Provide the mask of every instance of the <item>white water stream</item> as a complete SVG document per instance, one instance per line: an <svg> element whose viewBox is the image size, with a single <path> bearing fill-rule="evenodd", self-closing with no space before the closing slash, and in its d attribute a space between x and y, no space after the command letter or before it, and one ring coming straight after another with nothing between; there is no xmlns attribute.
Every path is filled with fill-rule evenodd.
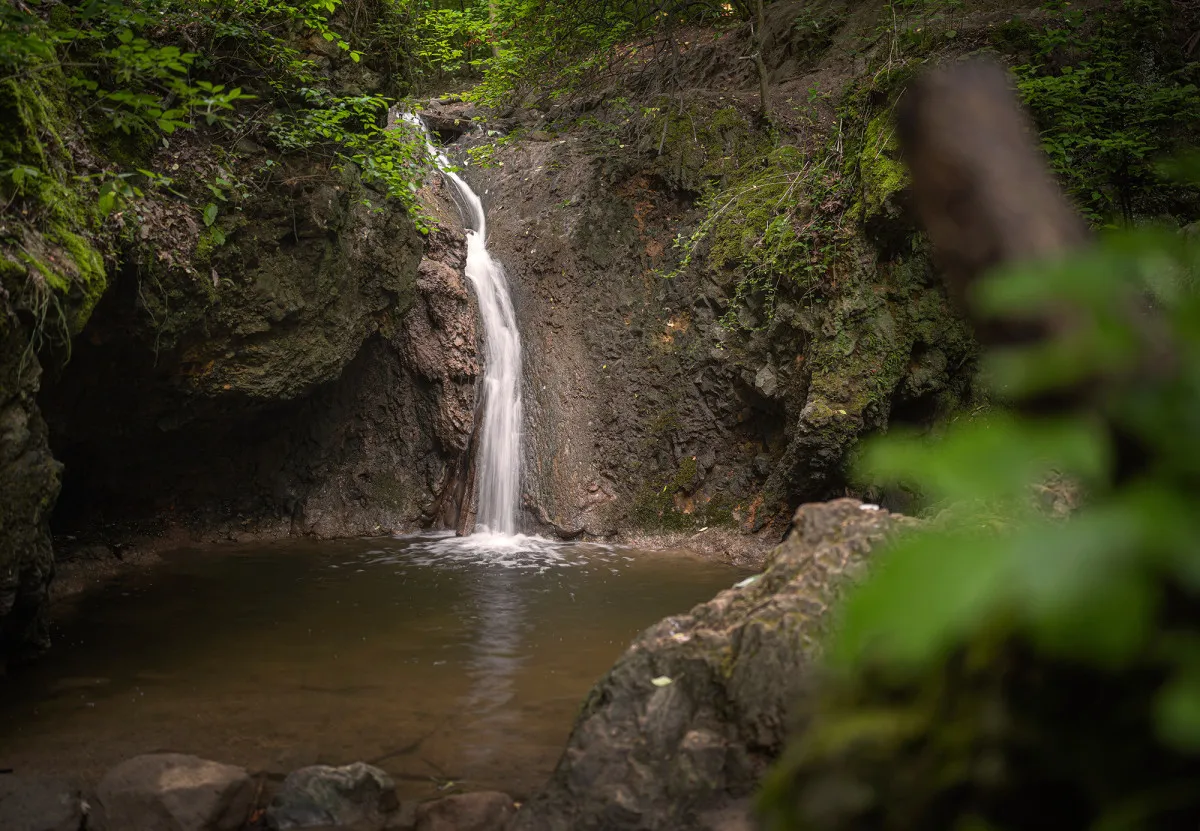
<svg viewBox="0 0 1200 831"><path fill-rule="evenodd" d="M480 197L453 171L447 158L434 144L427 128L415 113L405 113L402 118L422 130L430 152L444 175L454 186L467 230L467 255L465 271L475 290L485 333L485 365L481 403L482 417L480 444L476 458L477 534L515 535L520 482L522 414L521 383L521 345L505 269L487 252L486 217Z"/></svg>

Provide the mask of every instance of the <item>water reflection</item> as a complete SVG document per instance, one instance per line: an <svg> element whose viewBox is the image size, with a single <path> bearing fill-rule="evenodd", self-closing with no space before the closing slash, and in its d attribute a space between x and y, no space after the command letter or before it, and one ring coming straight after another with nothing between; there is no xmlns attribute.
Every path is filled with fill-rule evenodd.
<svg viewBox="0 0 1200 831"><path fill-rule="evenodd" d="M519 576L506 569L490 569L473 580L468 603L473 610L475 634L470 647L471 655L466 664L467 675L471 678L470 692L462 698L463 710L473 716L469 727L476 739L468 749L468 762L473 766L490 765L504 746L503 740L519 717L519 711L509 706L516 693L515 678L528 657L522 655L521 645L525 610L518 584Z"/></svg>
<svg viewBox="0 0 1200 831"><path fill-rule="evenodd" d="M524 542L429 535L393 540L288 543L181 551L153 570L131 575L84 598L73 617L61 621L56 648L41 664L9 678L0 690L0 766L24 773L96 778L114 763L139 753L172 750L239 764L254 770L275 770L293 760L338 764L373 759L398 780L403 799L431 796L446 777L519 795L539 785L555 764L582 698L637 632L665 615L682 612L745 576L730 567L603 546L557 544L529 538Z"/></svg>

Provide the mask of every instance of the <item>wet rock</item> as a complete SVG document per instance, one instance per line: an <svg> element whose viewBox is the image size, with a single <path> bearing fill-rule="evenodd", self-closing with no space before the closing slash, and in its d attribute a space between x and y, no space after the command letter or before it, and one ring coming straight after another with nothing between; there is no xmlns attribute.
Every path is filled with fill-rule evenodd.
<svg viewBox="0 0 1200 831"><path fill-rule="evenodd" d="M479 369L477 349L476 305L461 273L449 264L426 258L418 265L417 300L404 318L405 353L409 363L421 377L437 386L437 413L433 424L435 433L443 447L461 450L466 448L472 431L475 399L474 381Z"/></svg>
<svg viewBox="0 0 1200 831"><path fill-rule="evenodd" d="M561 760L547 787L521 809L511 827L514 831L603 831L666 829L736 828L745 815L737 806L755 790L762 774L782 749L794 702L799 700L825 628L828 609L845 585L862 571L872 546L907 520L853 499L803 505L796 513L792 534L770 556L766 570L686 614L668 618L643 632L589 695Z"/></svg>
<svg viewBox="0 0 1200 831"><path fill-rule="evenodd" d="M498 792L474 792L444 798L422 804L417 808L416 831L500 831L505 828L516 811L511 798L506 794Z"/></svg>
<svg viewBox="0 0 1200 831"><path fill-rule="evenodd" d="M97 789L97 796L109 829L136 829L140 831L234 831L241 828L250 813L255 793L253 781L242 768L206 760L190 755L168 753L142 755L119 764L104 776Z"/></svg>
<svg viewBox="0 0 1200 831"><path fill-rule="evenodd" d="M300 769L289 774L266 812L268 827L282 831L306 828L383 827L386 817L398 809L394 782L385 772L373 766L360 762L341 767L316 765Z"/></svg>
<svg viewBox="0 0 1200 831"><path fill-rule="evenodd" d="M46 425L35 401L41 373L36 364L22 368L20 358L25 346L23 330L16 328L17 317L5 304L0 304L0 403L0 667L6 657L23 658L48 646L48 628L44 609L54 568L49 531L49 517L60 488L61 465L52 457L48 446Z"/></svg>
<svg viewBox="0 0 1200 831"><path fill-rule="evenodd" d="M90 809L79 788L71 783L57 779L8 775L0 775L0 829L7 831L79 831Z"/></svg>
<svg viewBox="0 0 1200 831"><path fill-rule="evenodd" d="M418 803L414 802L402 802L397 810L388 817L384 827L384 831L415 831L416 827Z"/></svg>
<svg viewBox="0 0 1200 831"><path fill-rule="evenodd" d="M452 97L427 101L421 116L428 128L435 133L444 141L451 141L473 127L477 113L474 105Z"/></svg>

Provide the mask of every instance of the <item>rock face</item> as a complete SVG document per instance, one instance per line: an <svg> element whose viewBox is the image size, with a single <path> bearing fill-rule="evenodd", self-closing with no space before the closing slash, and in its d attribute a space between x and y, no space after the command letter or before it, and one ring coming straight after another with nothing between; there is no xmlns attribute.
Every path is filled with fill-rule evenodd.
<svg viewBox="0 0 1200 831"><path fill-rule="evenodd" d="M20 656L44 648L48 641L48 630L42 611L54 569L49 532L50 515L59 489L61 466L52 456L48 447L46 425L33 400L40 372L36 364L20 367L24 330L17 325L12 310L0 304L0 665L6 656Z"/></svg>
<svg viewBox="0 0 1200 831"><path fill-rule="evenodd" d="M67 99L65 77L47 67L33 84L0 83L0 153L43 170L37 199L0 219L0 661L36 652L48 642L43 610L54 568L50 530L92 541L119 542L180 527L206 540L302 534L333 536L370 534L456 520L462 498L478 364L474 302L462 279L464 238L435 184L423 192L441 227L423 239L403 206L366 184L352 166L336 171L305 158L276 155L264 166L266 150L251 142L232 154L210 145L211 137L189 136L156 151L145 167L172 171L178 183L203 206L207 181L259 182L202 220L194 206L149 188L134 209L102 217L80 174L105 165L103 150L92 147Z"/></svg>
<svg viewBox="0 0 1200 831"><path fill-rule="evenodd" d="M501 792L474 792L444 798L421 804L417 809L416 831L503 831L516 811L511 797Z"/></svg>
<svg viewBox="0 0 1200 831"><path fill-rule="evenodd" d="M79 234L92 218L72 188L75 172L69 147L80 138L65 96L66 82L61 73L50 68L24 83L12 77L0 83L0 155L36 166L42 172L39 189L49 209L35 212L37 224L22 222L16 218L28 210L5 192L6 209L0 213L0 666L8 658L23 658L42 649L49 640L43 606L54 570L48 523L60 488L61 466L49 449L47 428L36 401L43 376L40 351L70 339L82 328L107 284L101 253Z"/></svg>
<svg viewBox="0 0 1200 831"><path fill-rule="evenodd" d="M687 614L668 618L642 633L589 695L556 770L547 787L521 808L511 828L520 831L601 831L703 828L705 821L753 791L765 770L781 751L790 721L790 708L805 688L807 673L825 628L828 609L847 583L861 572L873 545L908 520L849 498L826 503L804 505L796 512L792 534L772 554L765 572L750 583L725 591Z"/></svg>
<svg viewBox="0 0 1200 831"><path fill-rule="evenodd" d="M248 819L255 792L252 780L244 769L181 754L147 754L121 763L106 774L98 785L97 796L108 828L144 831L238 831Z"/></svg>
<svg viewBox="0 0 1200 831"><path fill-rule="evenodd" d="M898 424L926 425L954 410L967 395L974 348L969 330L954 312L926 254L895 204L905 184L904 173L885 146L846 147L846 169L860 167L849 155L861 151L872 166L860 205L845 204L836 245L808 238L809 253L751 267L729 253L711 253L755 233L749 218L714 231L703 193L754 191L753 174L776 149L753 116L758 79L738 56L748 54L742 31L696 40L683 55L626 75L604 92L544 109L517 109L524 131L494 151L498 166L467 172L489 203L489 245L512 275L526 355L526 501L530 516L559 529L681 531L721 525L757 529L772 521L781 533L794 506L844 492L844 459L860 436ZM842 45L804 43L793 22L813 13L809 3L769 3L771 77L783 79L773 96L790 107L779 141L819 167L815 121L836 129L837 118L816 119L800 102L803 90L818 90L832 102L855 89L855 69L842 59L870 17L828 12ZM784 203L806 217L807 184L769 206L762 224ZM743 290L750 273L774 286L770 302ZM802 274L784 271L805 255L821 261ZM688 266L680 261L700 233Z"/></svg>
<svg viewBox="0 0 1200 831"><path fill-rule="evenodd" d="M89 812L88 807L78 786L56 779L21 777L12 775L0 775L0 827L6 831L80 831Z"/></svg>
<svg viewBox="0 0 1200 831"><path fill-rule="evenodd" d="M394 783L384 771L360 762L341 767L318 765L303 768L288 775L266 813L269 827L278 831L319 827L382 826L385 816L399 808Z"/></svg>
<svg viewBox="0 0 1200 831"><path fill-rule="evenodd" d="M40 402L50 424L50 443L67 468L56 522L73 533L109 523L176 522L200 528L242 523L268 532L343 535L414 526L443 486L447 468L466 444L454 431L470 435L471 408L452 425L441 413L458 405L474 375L474 335L469 297L449 274L461 263L461 238L446 230L426 248L407 216L395 206L381 211L364 207L372 193L350 172L284 193L267 193L248 206L223 245L206 254L208 279L198 280L181 269L156 265L157 291L143 290L148 277L121 274L105 296L64 371L46 384ZM442 340L425 332L408 334L404 319L431 305L447 310L435 323L452 328L445 354ZM444 277L417 285L421 262ZM446 379L430 382L440 359Z"/></svg>

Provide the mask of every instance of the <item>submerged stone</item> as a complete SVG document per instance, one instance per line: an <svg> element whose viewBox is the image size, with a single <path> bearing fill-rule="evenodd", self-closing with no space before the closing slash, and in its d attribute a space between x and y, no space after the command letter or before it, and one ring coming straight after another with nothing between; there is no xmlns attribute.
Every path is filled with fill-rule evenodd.
<svg viewBox="0 0 1200 831"><path fill-rule="evenodd" d="M439 799L417 806L416 831L499 831L504 828L516 811L511 797L501 792L474 792Z"/></svg>
<svg viewBox="0 0 1200 831"><path fill-rule="evenodd" d="M66 781L50 778L0 775L0 829L7 831L78 831L82 826L90 810L78 786Z"/></svg>
<svg viewBox="0 0 1200 831"><path fill-rule="evenodd" d="M241 828L248 818L254 799L254 784L244 769L183 754L165 753L138 756L116 766L105 775L98 786L97 795L109 830L127 829L141 831L234 831Z"/></svg>
<svg viewBox="0 0 1200 831"><path fill-rule="evenodd" d="M303 768L289 774L266 812L268 826L279 831L305 828L382 826L386 815L395 811L398 806L394 782L383 770L361 762L341 767L318 765Z"/></svg>

